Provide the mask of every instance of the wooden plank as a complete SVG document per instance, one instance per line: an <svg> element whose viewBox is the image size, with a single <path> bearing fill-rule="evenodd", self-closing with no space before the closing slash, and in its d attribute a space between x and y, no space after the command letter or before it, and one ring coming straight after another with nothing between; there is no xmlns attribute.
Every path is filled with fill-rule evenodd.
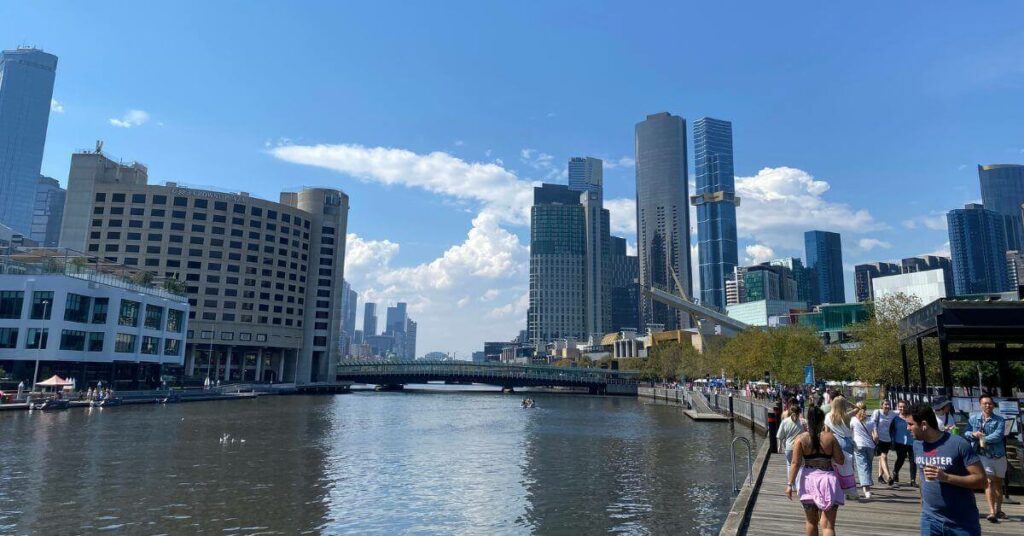
<svg viewBox="0 0 1024 536"><path fill-rule="evenodd" d="M837 533L847 536L914 536L919 534L919 522L920 508L918 489L905 484L898 489L882 486L873 487L871 500L853 500L840 507L836 523ZM804 534L804 516L802 507L795 498L791 501L787 499L784 492L786 480L785 461L781 455L773 454L754 505L746 533L752 536L772 536L798 534ZM1024 533L1024 504L1004 504L1004 510L1011 518L994 525L981 519L982 534L996 536L1019 536ZM980 513L987 514L988 508L984 494L979 492L975 495Z"/></svg>

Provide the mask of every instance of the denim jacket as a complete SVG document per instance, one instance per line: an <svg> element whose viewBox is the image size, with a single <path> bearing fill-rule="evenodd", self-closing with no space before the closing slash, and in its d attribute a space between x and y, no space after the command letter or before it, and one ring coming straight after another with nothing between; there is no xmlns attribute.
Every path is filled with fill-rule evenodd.
<svg viewBox="0 0 1024 536"><path fill-rule="evenodd" d="M998 458L1006 456L1006 451L1004 435L1005 425L1005 419L997 414L993 413L992 417L982 426L982 419L983 417L981 413L976 413L969 416L967 429L964 433L964 437L970 441L978 454L993 458ZM978 439L973 436L974 431L982 431L985 435L986 446L981 449Z"/></svg>

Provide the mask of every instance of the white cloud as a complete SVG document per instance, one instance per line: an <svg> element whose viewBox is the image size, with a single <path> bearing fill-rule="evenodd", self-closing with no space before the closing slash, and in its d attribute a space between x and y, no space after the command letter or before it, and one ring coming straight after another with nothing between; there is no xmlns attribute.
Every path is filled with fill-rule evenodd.
<svg viewBox="0 0 1024 536"><path fill-rule="evenodd" d="M455 140L453 143L455 146L460 147L464 146L465 144L463 140Z"/></svg>
<svg viewBox="0 0 1024 536"><path fill-rule="evenodd" d="M626 252L628 256L638 256L638 251L636 243L627 240L626 245Z"/></svg>
<svg viewBox="0 0 1024 536"><path fill-rule="evenodd" d="M58 113L64 113L65 110L63 104L55 99L51 99L51 104L50 108L51 112Z"/></svg>
<svg viewBox="0 0 1024 536"><path fill-rule="evenodd" d="M140 126L149 120L149 115L147 112L140 110L128 110L120 119L112 118L108 120L111 125L123 128L130 128Z"/></svg>
<svg viewBox="0 0 1024 536"><path fill-rule="evenodd" d="M636 207L635 200L630 198L620 198L616 199L608 199L604 201L604 207L610 211L610 230L612 234L621 235L628 239L635 237L637 232L636 225Z"/></svg>
<svg viewBox="0 0 1024 536"><path fill-rule="evenodd" d="M480 302L487 302L492 301L498 297L502 293L497 289L488 289L480 298Z"/></svg>
<svg viewBox="0 0 1024 536"><path fill-rule="evenodd" d="M925 253L922 255L931 255L949 257L951 256L950 243L949 241L945 241L944 243L938 246L935 250L931 252Z"/></svg>
<svg viewBox="0 0 1024 536"><path fill-rule="evenodd" d="M863 238L856 241L859 248L865 251L870 251L876 248L889 249L893 246L891 243L874 238Z"/></svg>
<svg viewBox="0 0 1024 536"><path fill-rule="evenodd" d="M802 247L803 231L819 229L845 233L857 234L886 229L886 225L877 221L866 209L855 209L846 204L829 201L824 197L830 188L829 182L816 179L808 172L790 167L762 168L754 177L736 177L737 194L742 200L737 212L739 235L773 247L779 247L796 250Z"/></svg>
<svg viewBox="0 0 1024 536"><path fill-rule="evenodd" d="M946 214L933 212L927 215L920 216L902 221L901 224L908 229L915 229L921 226L931 230L944 231L948 230Z"/></svg>
<svg viewBox="0 0 1024 536"><path fill-rule="evenodd" d="M749 265L757 264L769 261L776 258L775 251L770 247L763 244L752 244L746 246L745 249L746 256L745 263Z"/></svg>
<svg viewBox="0 0 1024 536"><path fill-rule="evenodd" d="M496 319L520 319L525 318L529 305L529 292L521 293L516 300L502 306L491 309L487 314L487 318Z"/></svg>
<svg viewBox="0 0 1024 536"><path fill-rule="evenodd" d="M603 167L610 169L622 168L631 167L635 166L635 161L632 157L624 156L619 158L605 159L603 161Z"/></svg>

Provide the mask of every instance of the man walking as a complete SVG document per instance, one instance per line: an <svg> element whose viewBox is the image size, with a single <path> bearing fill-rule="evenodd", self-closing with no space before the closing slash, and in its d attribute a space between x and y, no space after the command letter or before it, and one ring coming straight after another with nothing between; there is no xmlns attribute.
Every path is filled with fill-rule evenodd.
<svg viewBox="0 0 1024 536"><path fill-rule="evenodd" d="M986 490L986 496L990 511L987 520L997 524L999 519L1004 519L1008 516L1002 511L1003 493L1002 485L1007 469L1006 449L1004 436L1005 426L1005 419L994 413L995 404L992 397L984 393L979 400L983 412L970 416L965 436L973 444L983 466L988 482Z"/></svg>
<svg viewBox="0 0 1024 536"><path fill-rule="evenodd" d="M940 430L934 413L930 406L919 403L912 406L906 418L909 430L915 440L913 448L916 462L923 476L920 482L920 490L922 509L920 521L920 535L925 536L979 536L981 532L977 507L972 490L985 488L986 480L981 463L968 442L962 438Z"/></svg>

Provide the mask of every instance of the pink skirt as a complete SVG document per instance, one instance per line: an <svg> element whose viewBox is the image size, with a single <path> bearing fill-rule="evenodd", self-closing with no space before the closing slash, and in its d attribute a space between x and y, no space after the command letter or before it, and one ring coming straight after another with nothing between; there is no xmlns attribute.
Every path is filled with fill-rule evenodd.
<svg viewBox="0 0 1024 536"><path fill-rule="evenodd" d="M801 473L800 501L808 505L812 504L822 512L845 504L845 495L840 487L836 472L805 467Z"/></svg>

